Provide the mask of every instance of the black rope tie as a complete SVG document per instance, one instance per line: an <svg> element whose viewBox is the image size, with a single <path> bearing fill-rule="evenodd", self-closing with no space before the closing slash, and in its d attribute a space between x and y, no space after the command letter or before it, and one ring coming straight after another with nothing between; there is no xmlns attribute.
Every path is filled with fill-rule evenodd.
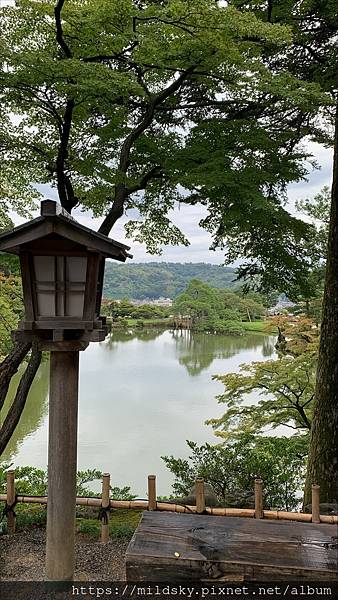
<svg viewBox="0 0 338 600"><path fill-rule="evenodd" d="M10 505L6 503L2 513L2 520L6 517L8 517L10 513L11 514L15 517L16 517L16 513L15 513L14 509L18 501L17 499L17 495L16 494L14 502Z"/></svg>
<svg viewBox="0 0 338 600"><path fill-rule="evenodd" d="M102 522L107 525L108 523L108 516L110 512L110 506L105 507L101 506L99 510L98 516L98 520L104 521Z"/></svg>

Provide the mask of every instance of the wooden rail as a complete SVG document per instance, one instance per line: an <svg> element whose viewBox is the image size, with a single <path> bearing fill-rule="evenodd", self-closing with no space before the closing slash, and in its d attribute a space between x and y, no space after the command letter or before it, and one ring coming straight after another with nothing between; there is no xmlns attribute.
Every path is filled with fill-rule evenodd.
<svg viewBox="0 0 338 600"><path fill-rule="evenodd" d="M338 524L338 515L319 515L319 486L312 485L312 513L302 513L263 509L263 480L255 480L255 508L251 509L241 508L216 508L205 506L204 479L196 479L196 505L184 505L165 502L157 502L156 491L156 475L148 475L148 500L115 500L109 498L110 474L104 473L102 483L102 497L76 497L76 506L86 506L100 509L101 529L101 542L106 543L109 539L109 509L123 509L160 511L220 516L241 517L274 520L288 520L311 523L317 523ZM0 494L0 501L6 503L5 513L7 518L7 525L9 533L15 533L14 504L22 503L47 505L48 496L33 496L15 495L15 478L14 471L7 471L7 494Z"/></svg>

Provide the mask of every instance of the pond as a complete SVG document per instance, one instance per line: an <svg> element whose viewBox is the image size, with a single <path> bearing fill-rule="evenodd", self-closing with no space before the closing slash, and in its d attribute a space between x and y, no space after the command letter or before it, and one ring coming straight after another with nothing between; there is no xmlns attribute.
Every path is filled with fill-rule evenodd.
<svg viewBox="0 0 338 600"><path fill-rule="evenodd" d="M188 456L187 439L200 443L217 441L212 429L204 423L206 419L219 416L224 412L224 405L218 405L215 396L224 389L220 383L212 380L212 375L236 371L241 363L270 359L274 354L274 337L261 334L248 334L242 337L234 337L193 333L189 331L161 331L149 329L131 332L114 331L105 342L93 344L80 355L80 386L78 469L96 468L111 474L111 485L121 487L129 484L135 494L145 498L148 474L157 474L158 494L170 494L173 478L161 459L162 455ZM45 469L47 462L48 412L48 360L42 364L31 391L20 422L2 460L11 461L14 466L30 465ZM14 381L7 402L14 395ZM2 420L6 411L5 405Z"/></svg>

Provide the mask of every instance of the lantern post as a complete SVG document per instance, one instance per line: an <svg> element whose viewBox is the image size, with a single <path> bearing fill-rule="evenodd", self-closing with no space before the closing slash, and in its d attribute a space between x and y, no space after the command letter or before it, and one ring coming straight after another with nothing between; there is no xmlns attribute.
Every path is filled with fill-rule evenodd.
<svg viewBox="0 0 338 600"><path fill-rule="evenodd" d="M51 351L50 356L49 428L48 459L48 493L47 516L46 567L46 579L53 581L67 581L73 579L75 560L75 526L77 454L78 393L79 359L79 351L75 349L70 351Z"/></svg>
<svg viewBox="0 0 338 600"><path fill-rule="evenodd" d="M49 434L48 447L48 489L46 557L46 578L50 581L71 581L74 575L77 451L79 352L85 350L90 342L104 341L107 331L104 318L99 315L101 302L105 259L109 258L124 262L129 256L129 247L85 227L78 223L58 204L51 200L41 202L41 216L0 236L0 250L19 255L21 270L25 311L25 317L19 324L19 329L13 333L13 339L18 342L36 342L40 350L50 352Z"/></svg>

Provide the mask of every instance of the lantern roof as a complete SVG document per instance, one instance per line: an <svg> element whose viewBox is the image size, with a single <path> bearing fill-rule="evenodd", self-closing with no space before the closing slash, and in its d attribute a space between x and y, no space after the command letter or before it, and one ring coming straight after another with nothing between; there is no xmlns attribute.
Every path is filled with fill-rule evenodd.
<svg viewBox="0 0 338 600"><path fill-rule="evenodd" d="M128 258L132 258L132 255L128 253L129 247L89 228L79 223L66 211L56 202L52 200L43 200L41 203L41 212L40 216L0 235L0 251L5 251L10 253L19 254L20 248L24 245L43 238L48 239L48 236L59 236L85 247L88 251L100 253L106 258L111 258L123 262Z"/></svg>

